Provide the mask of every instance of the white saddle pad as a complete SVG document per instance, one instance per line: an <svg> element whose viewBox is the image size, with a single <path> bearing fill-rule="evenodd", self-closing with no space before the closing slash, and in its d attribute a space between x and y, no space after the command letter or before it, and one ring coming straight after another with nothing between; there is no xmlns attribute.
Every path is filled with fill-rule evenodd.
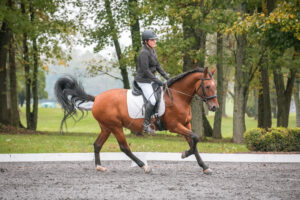
<svg viewBox="0 0 300 200"><path fill-rule="evenodd" d="M144 118L145 110L145 109L143 106L144 103L142 95L136 96L135 97L132 93L132 90L128 90L127 93L127 104L128 112L130 117L135 119L140 118ZM163 94L163 92L161 92L161 100L159 106L158 112L158 116L162 116L164 114L165 110L165 104Z"/></svg>

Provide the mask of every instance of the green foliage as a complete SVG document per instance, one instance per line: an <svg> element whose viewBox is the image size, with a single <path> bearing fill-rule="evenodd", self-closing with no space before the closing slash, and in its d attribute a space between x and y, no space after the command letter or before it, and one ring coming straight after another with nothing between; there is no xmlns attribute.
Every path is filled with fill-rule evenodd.
<svg viewBox="0 0 300 200"><path fill-rule="evenodd" d="M246 143L247 148L251 150L262 149L263 147L262 142L262 138L264 131L264 129L256 128L252 129L251 129L245 132L244 136Z"/></svg>
<svg viewBox="0 0 300 200"><path fill-rule="evenodd" d="M278 1L274 10L268 15L262 12L257 12L257 11L252 14L247 13L245 14L238 13L236 21L233 26L228 29L227 28L227 32L231 32L239 34L245 33L255 35L255 40L263 40L264 44L273 49L275 48L283 51L288 48L295 47L296 49L300 49L300 25L298 16L300 12L299 6L299 2L293 1Z"/></svg>
<svg viewBox="0 0 300 200"><path fill-rule="evenodd" d="M291 148L290 150L293 151L299 151L300 149L300 133L299 128L293 128L289 129L290 138Z"/></svg>
<svg viewBox="0 0 300 200"><path fill-rule="evenodd" d="M296 128L290 129L280 127L278 128L272 128L267 131L264 129L254 128L256 129L251 129L245 132L244 137L246 141L246 145L249 150L256 151L285 151L283 152L290 151L300 151L300 128Z"/></svg>

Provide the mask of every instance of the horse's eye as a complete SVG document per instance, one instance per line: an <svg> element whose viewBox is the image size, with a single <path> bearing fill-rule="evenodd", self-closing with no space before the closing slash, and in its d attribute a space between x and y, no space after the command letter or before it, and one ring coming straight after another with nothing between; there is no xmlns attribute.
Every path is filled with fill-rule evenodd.
<svg viewBox="0 0 300 200"><path fill-rule="evenodd" d="M206 89L209 89L210 88L209 84L207 87L206 85Z"/></svg>

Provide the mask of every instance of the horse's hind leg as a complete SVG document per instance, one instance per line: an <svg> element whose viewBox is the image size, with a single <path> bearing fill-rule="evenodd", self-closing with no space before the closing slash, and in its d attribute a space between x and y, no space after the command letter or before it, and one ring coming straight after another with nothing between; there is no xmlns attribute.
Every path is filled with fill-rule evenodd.
<svg viewBox="0 0 300 200"><path fill-rule="evenodd" d="M121 151L123 152L132 160L140 167L144 169L145 173L150 173L151 171L150 167L146 165L138 158L131 152L130 148L127 143L122 127L120 128L116 128L113 130L113 134L114 134L119 144Z"/></svg>
<svg viewBox="0 0 300 200"><path fill-rule="evenodd" d="M106 171L107 169L102 166L101 163L100 156L100 152L104 143L105 143L108 138L110 134L110 131L106 128L102 126L101 127L101 132L98 137L94 143L94 149L95 161L96 169L99 171Z"/></svg>

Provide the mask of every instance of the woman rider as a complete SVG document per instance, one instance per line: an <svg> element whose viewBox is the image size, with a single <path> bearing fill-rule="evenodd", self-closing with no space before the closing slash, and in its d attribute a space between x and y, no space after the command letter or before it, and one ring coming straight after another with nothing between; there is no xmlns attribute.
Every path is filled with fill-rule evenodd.
<svg viewBox="0 0 300 200"><path fill-rule="evenodd" d="M143 126L143 131L149 133L153 133L156 131L151 128L150 124L150 120L152 113L154 107L156 103L156 99L154 93L153 84L157 84L161 87L163 85L162 81L155 76L155 72L157 71L167 80L169 79L167 74L160 65L158 61L157 56L155 49L157 36L154 31L150 30L145 30L142 34L143 47L139 55L138 62L138 69L136 75L134 79L142 90L144 95L148 101L146 102L145 109L145 118Z"/></svg>

